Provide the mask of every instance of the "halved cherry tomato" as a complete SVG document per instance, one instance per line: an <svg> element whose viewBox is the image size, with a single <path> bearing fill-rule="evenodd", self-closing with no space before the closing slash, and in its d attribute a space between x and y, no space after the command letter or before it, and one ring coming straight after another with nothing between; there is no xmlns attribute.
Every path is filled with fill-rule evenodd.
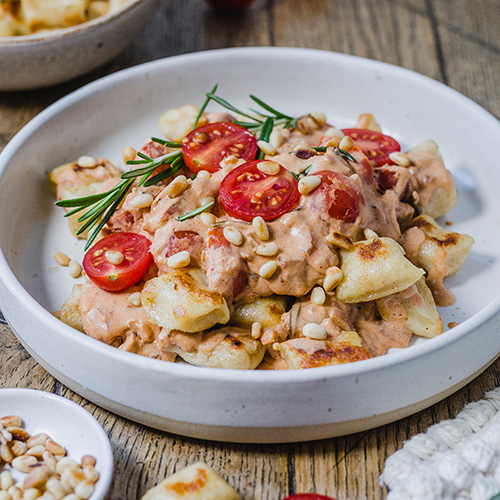
<svg viewBox="0 0 500 500"><path fill-rule="evenodd" d="M400 144L396 140L391 137L376 131L363 129L351 128L341 130L344 134L349 136L353 139L354 143L368 158L372 162L377 166L380 166L386 164L392 164L389 158L389 154L401 150Z"/></svg>
<svg viewBox="0 0 500 500"><path fill-rule="evenodd" d="M294 494L283 499L284 500L336 500L331 497L326 496L313 493L302 493L298 494Z"/></svg>
<svg viewBox="0 0 500 500"><path fill-rule="evenodd" d="M152 256L149 250L150 242L146 237L135 233L114 233L103 238L90 248L84 256L83 267L90 280L102 289L113 292L122 291L137 283L143 277L151 262ZM113 264L107 260L105 255L107 251L117 251L124 255L123 261L119 264Z"/></svg>
<svg viewBox="0 0 500 500"><path fill-rule="evenodd" d="M260 216L267 221L276 219L291 210L299 197L298 182L294 176L281 166L277 175L269 175L260 171L256 166L261 162L267 160L255 160L241 165L233 170L223 179L220 189L220 199L226 211L230 216L250 222L255 216Z"/></svg>
<svg viewBox="0 0 500 500"><path fill-rule="evenodd" d="M216 122L207 124L192 131L182 140L182 149L184 160L187 166L192 172L196 173L202 170L214 172L220 169L219 163L226 157L231 155L246 160L254 160L258 149L256 137L248 130L240 126L230 122Z"/></svg>
<svg viewBox="0 0 500 500"><path fill-rule="evenodd" d="M322 213L327 212L331 217L346 222L351 223L355 221L359 214L361 206L365 204L364 198L357 186L349 177L335 171L324 170L324 171L313 172L315 176L320 176L322 181L318 188L312 192L310 196L312 207L316 210Z"/></svg>

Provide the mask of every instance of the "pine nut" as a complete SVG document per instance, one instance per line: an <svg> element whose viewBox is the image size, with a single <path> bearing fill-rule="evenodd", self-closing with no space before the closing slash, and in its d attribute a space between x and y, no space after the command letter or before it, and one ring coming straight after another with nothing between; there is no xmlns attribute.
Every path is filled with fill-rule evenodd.
<svg viewBox="0 0 500 500"><path fill-rule="evenodd" d="M327 147L333 147L338 148L340 142L338 138L334 137L330 137L326 142L322 141L322 146Z"/></svg>
<svg viewBox="0 0 500 500"><path fill-rule="evenodd" d="M2 426L6 428L11 427L21 427L22 423L22 419L19 416L15 415L9 415L1 418L0 419L0 426Z"/></svg>
<svg viewBox="0 0 500 500"><path fill-rule="evenodd" d="M118 251L117 251L110 250L106 251L104 255L107 261L115 265L119 265L123 262L124 258L124 254Z"/></svg>
<svg viewBox="0 0 500 500"><path fill-rule="evenodd" d="M325 291L330 291L334 289L340 282L342 280L343 274L340 268L335 266L327 269L325 279L324 277L323 287Z"/></svg>
<svg viewBox="0 0 500 500"><path fill-rule="evenodd" d="M308 323L302 328L302 333L307 337L311 339L319 340L323 340L327 337L325 329L321 325L314 323Z"/></svg>
<svg viewBox="0 0 500 500"><path fill-rule="evenodd" d="M141 295L140 292L135 292L131 294L130 294L128 298L128 300L129 304L135 307L141 307L142 305Z"/></svg>
<svg viewBox="0 0 500 500"><path fill-rule="evenodd" d="M28 473L30 470L30 466L34 465L38 463L37 457L26 455L22 455L24 456L17 457L12 460L12 467L21 472Z"/></svg>
<svg viewBox="0 0 500 500"><path fill-rule="evenodd" d="M336 232L331 232L326 237L327 242L337 247L341 248L348 249L352 248L353 244L352 240L344 234Z"/></svg>
<svg viewBox="0 0 500 500"><path fill-rule="evenodd" d="M137 155L137 151L132 147L128 146L122 150L122 158L124 162L125 163L126 163L135 159Z"/></svg>
<svg viewBox="0 0 500 500"><path fill-rule="evenodd" d="M196 177L197 178L204 179L208 179L210 178L210 174L209 172L205 170L200 170L202 171L199 171Z"/></svg>
<svg viewBox="0 0 500 500"><path fill-rule="evenodd" d="M366 240L369 240L378 238L378 236L376 232L368 228L367 228L365 229L364 230L364 235Z"/></svg>
<svg viewBox="0 0 500 500"><path fill-rule="evenodd" d="M262 244L258 246L255 250L255 254L266 257L270 257L276 255L278 252L278 248L277 244L273 242L269 242L269 243Z"/></svg>
<svg viewBox="0 0 500 500"><path fill-rule="evenodd" d="M67 454L65 448L50 438L48 438L45 443L45 446L47 450L48 451L54 455L63 455Z"/></svg>
<svg viewBox="0 0 500 500"><path fill-rule="evenodd" d="M311 175L303 178L299 181L298 185L298 189L300 193L304 195L308 194L313 191L321 184L322 180L320 176Z"/></svg>
<svg viewBox="0 0 500 500"><path fill-rule="evenodd" d="M67 495L61 500L80 500L78 496L76 494L72 493L72 494Z"/></svg>
<svg viewBox="0 0 500 500"><path fill-rule="evenodd" d="M55 457L51 452L47 451L46 450L42 456L43 462L47 464L52 470L56 470L55 469L57 462L57 461Z"/></svg>
<svg viewBox="0 0 500 500"><path fill-rule="evenodd" d="M14 455L10 448L7 444L1 444L0 447L0 457L4 462L11 463L15 456Z"/></svg>
<svg viewBox="0 0 500 500"><path fill-rule="evenodd" d="M7 430L11 433L13 441L14 440L15 440L23 442L27 442L30 438L30 437L29 433L22 428L20 427L15 427L11 426L13 427L8 427Z"/></svg>
<svg viewBox="0 0 500 500"><path fill-rule="evenodd" d="M215 201L215 198L212 196L204 196L200 201L200 206L203 206L207 204L211 203Z"/></svg>
<svg viewBox="0 0 500 500"><path fill-rule="evenodd" d="M39 433L30 437L27 441L27 445L29 449L32 448L37 447L35 446L45 445L46 442L49 436L45 433Z"/></svg>
<svg viewBox="0 0 500 500"><path fill-rule="evenodd" d="M4 471L0 473L0 490L2 490L7 491L10 487L14 485L14 480L11 473L8 471Z"/></svg>
<svg viewBox="0 0 500 500"><path fill-rule="evenodd" d="M259 216L253 218L252 223L253 228L255 233L259 240L264 241L268 241L269 237L269 230L267 225L263 218Z"/></svg>
<svg viewBox="0 0 500 500"><path fill-rule="evenodd" d="M270 135L269 142L272 147L276 149L280 147L283 143L283 137L282 133L278 130L273 130Z"/></svg>
<svg viewBox="0 0 500 500"><path fill-rule="evenodd" d="M84 480L79 483L75 488L75 494L81 499L87 500L92 494L94 490L94 486L93 483L87 480Z"/></svg>
<svg viewBox="0 0 500 500"><path fill-rule="evenodd" d="M319 126L324 126L326 123L326 116L324 113L320 112L311 112L310 115L316 122Z"/></svg>
<svg viewBox="0 0 500 500"><path fill-rule="evenodd" d="M12 486L7 490L13 500L21 500L22 498L22 491L15 485L13 486Z"/></svg>
<svg viewBox="0 0 500 500"><path fill-rule="evenodd" d="M13 437L11 433L6 429L0 429L0 444L6 444L10 443L13 439Z"/></svg>
<svg viewBox="0 0 500 500"><path fill-rule="evenodd" d="M236 246L238 246L242 245L243 241L243 237L240 231L230 226L226 226L223 230L223 234L227 241Z"/></svg>
<svg viewBox="0 0 500 500"><path fill-rule="evenodd" d="M55 499L56 500L60 500L64 497L66 493L58 479L54 477L51 477L47 482L45 486L47 492L49 492Z"/></svg>
<svg viewBox="0 0 500 500"><path fill-rule="evenodd" d="M65 254L63 252L59 252L59 251L54 254L54 260L60 265L65 267L69 265L71 259Z"/></svg>
<svg viewBox="0 0 500 500"><path fill-rule="evenodd" d="M74 460L68 457L62 457L57 463L56 468L56 472L61 475L67 467L74 467L78 466L78 463Z"/></svg>
<svg viewBox="0 0 500 500"><path fill-rule="evenodd" d="M264 152L267 156L268 155L272 156L276 154L276 151L274 147L269 143L265 141L261 140L257 141L257 143L260 150Z"/></svg>
<svg viewBox="0 0 500 500"><path fill-rule="evenodd" d="M272 277L276 271L277 269L277 262L275 261L270 261L260 267L259 272L259 276L264 279L268 279Z"/></svg>
<svg viewBox="0 0 500 500"><path fill-rule="evenodd" d="M69 264L69 275L73 278L77 278L81 276L82 272L82 268L78 261L72 259Z"/></svg>
<svg viewBox="0 0 500 500"><path fill-rule="evenodd" d="M23 483L23 487L26 489L45 485L50 476L51 476L52 472L49 466L45 464L39 463L31 468Z"/></svg>
<svg viewBox="0 0 500 500"><path fill-rule="evenodd" d="M396 165L403 167L409 167L410 165L410 160L408 156L404 153L400 152L393 152L389 154L389 159L393 161Z"/></svg>
<svg viewBox="0 0 500 500"><path fill-rule="evenodd" d="M44 445L38 445L31 448L29 448L26 454L29 455L34 456L37 458L41 459L46 449Z"/></svg>
<svg viewBox="0 0 500 500"><path fill-rule="evenodd" d="M152 203L153 203L154 199L152 195L148 193L144 193L138 195L131 200L130 205L135 208L147 208L151 207Z"/></svg>
<svg viewBox="0 0 500 500"><path fill-rule="evenodd" d="M326 299L326 295L324 289L321 287L318 286L314 287L311 293L311 302L312 302L317 305L322 305L324 304Z"/></svg>
<svg viewBox="0 0 500 500"><path fill-rule="evenodd" d="M41 497L39 497L39 500L57 500L52 494L46 491L46 493L45 491Z"/></svg>
<svg viewBox="0 0 500 500"><path fill-rule="evenodd" d="M281 168L280 164L276 162L272 161L263 161L257 164L257 166L258 170L267 175L276 175L280 172Z"/></svg>
<svg viewBox="0 0 500 500"><path fill-rule="evenodd" d="M262 331L262 326L260 322L255 322L252 324L251 333L252 338L257 339L259 339L261 335Z"/></svg>
<svg viewBox="0 0 500 500"><path fill-rule="evenodd" d="M199 217L202 224L208 227L212 226L216 221L216 216L211 213L206 212L202 212Z"/></svg>
<svg viewBox="0 0 500 500"><path fill-rule="evenodd" d="M70 484L72 488L75 488L81 481L86 480L82 469L78 466L72 467L74 466L66 467L61 475L61 481Z"/></svg>
<svg viewBox="0 0 500 500"><path fill-rule="evenodd" d="M6 491L0 491L0 500L12 500L12 498L10 494Z"/></svg>
<svg viewBox="0 0 500 500"><path fill-rule="evenodd" d="M179 175L165 188L167 194L169 198L175 198L179 196L187 189L189 185L187 179L184 175Z"/></svg>
<svg viewBox="0 0 500 500"><path fill-rule="evenodd" d="M40 490L36 488L29 488L24 491L22 498L24 500L35 500L41 497L42 494Z"/></svg>
<svg viewBox="0 0 500 500"><path fill-rule="evenodd" d="M337 139L341 140L345 135L341 130L335 127L329 127L324 134L325 136L337 138Z"/></svg>
<svg viewBox="0 0 500 500"><path fill-rule="evenodd" d="M81 465L82 467L91 466L95 466L96 464L96 459L94 456L90 455L83 455L81 459Z"/></svg>
<svg viewBox="0 0 500 500"><path fill-rule="evenodd" d="M85 478L95 483L99 480L99 474L95 468L94 465L85 465L83 468L83 473L84 471Z"/></svg>
<svg viewBox="0 0 500 500"><path fill-rule="evenodd" d="M188 251L181 251L174 254L167 258L167 265L172 268L175 269L183 268L189 266L191 259L190 255Z"/></svg>
<svg viewBox="0 0 500 500"><path fill-rule="evenodd" d="M95 168L98 164L96 158L89 156L84 155L86 156L80 156L77 161L77 165L80 167L85 168Z"/></svg>
<svg viewBox="0 0 500 500"><path fill-rule="evenodd" d="M354 144L352 138L348 136L344 136L341 140L339 144L339 148L345 151L349 151L353 148Z"/></svg>

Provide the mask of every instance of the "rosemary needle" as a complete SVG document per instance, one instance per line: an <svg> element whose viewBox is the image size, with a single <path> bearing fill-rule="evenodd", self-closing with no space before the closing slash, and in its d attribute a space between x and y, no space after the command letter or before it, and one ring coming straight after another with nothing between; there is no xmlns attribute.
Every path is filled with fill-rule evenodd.
<svg viewBox="0 0 500 500"><path fill-rule="evenodd" d="M204 212L213 206L215 202L213 201L209 201L211 202L207 203L192 211L177 217L176 218L177 221L183 221L194 217Z"/></svg>

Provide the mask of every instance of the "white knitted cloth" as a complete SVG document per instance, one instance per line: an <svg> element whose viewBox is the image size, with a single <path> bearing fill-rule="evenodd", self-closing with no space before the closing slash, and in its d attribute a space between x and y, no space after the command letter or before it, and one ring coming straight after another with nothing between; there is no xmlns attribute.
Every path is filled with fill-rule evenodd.
<svg viewBox="0 0 500 500"><path fill-rule="evenodd" d="M416 435L404 444L403 448L386 459L384 470L380 477L380 485L387 485L390 490L385 500L489 500L500 492L500 387L486 394L482 400L467 405L454 419L446 420L432 426L424 433Z"/></svg>

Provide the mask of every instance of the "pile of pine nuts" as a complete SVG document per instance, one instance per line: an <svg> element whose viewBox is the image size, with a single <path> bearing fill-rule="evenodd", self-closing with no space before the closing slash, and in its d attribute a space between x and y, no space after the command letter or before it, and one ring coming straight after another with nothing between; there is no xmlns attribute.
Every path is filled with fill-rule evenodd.
<svg viewBox="0 0 500 500"><path fill-rule="evenodd" d="M89 455L83 456L80 463L66 456L66 450L44 433L39 433L32 436L22 427L22 419L16 415L0 417L0 470L6 465L16 470L26 474L23 480L17 483L9 470L3 470L0 474L0 500L81 500L90 499L100 475L95 468L96 461L94 457Z"/></svg>

